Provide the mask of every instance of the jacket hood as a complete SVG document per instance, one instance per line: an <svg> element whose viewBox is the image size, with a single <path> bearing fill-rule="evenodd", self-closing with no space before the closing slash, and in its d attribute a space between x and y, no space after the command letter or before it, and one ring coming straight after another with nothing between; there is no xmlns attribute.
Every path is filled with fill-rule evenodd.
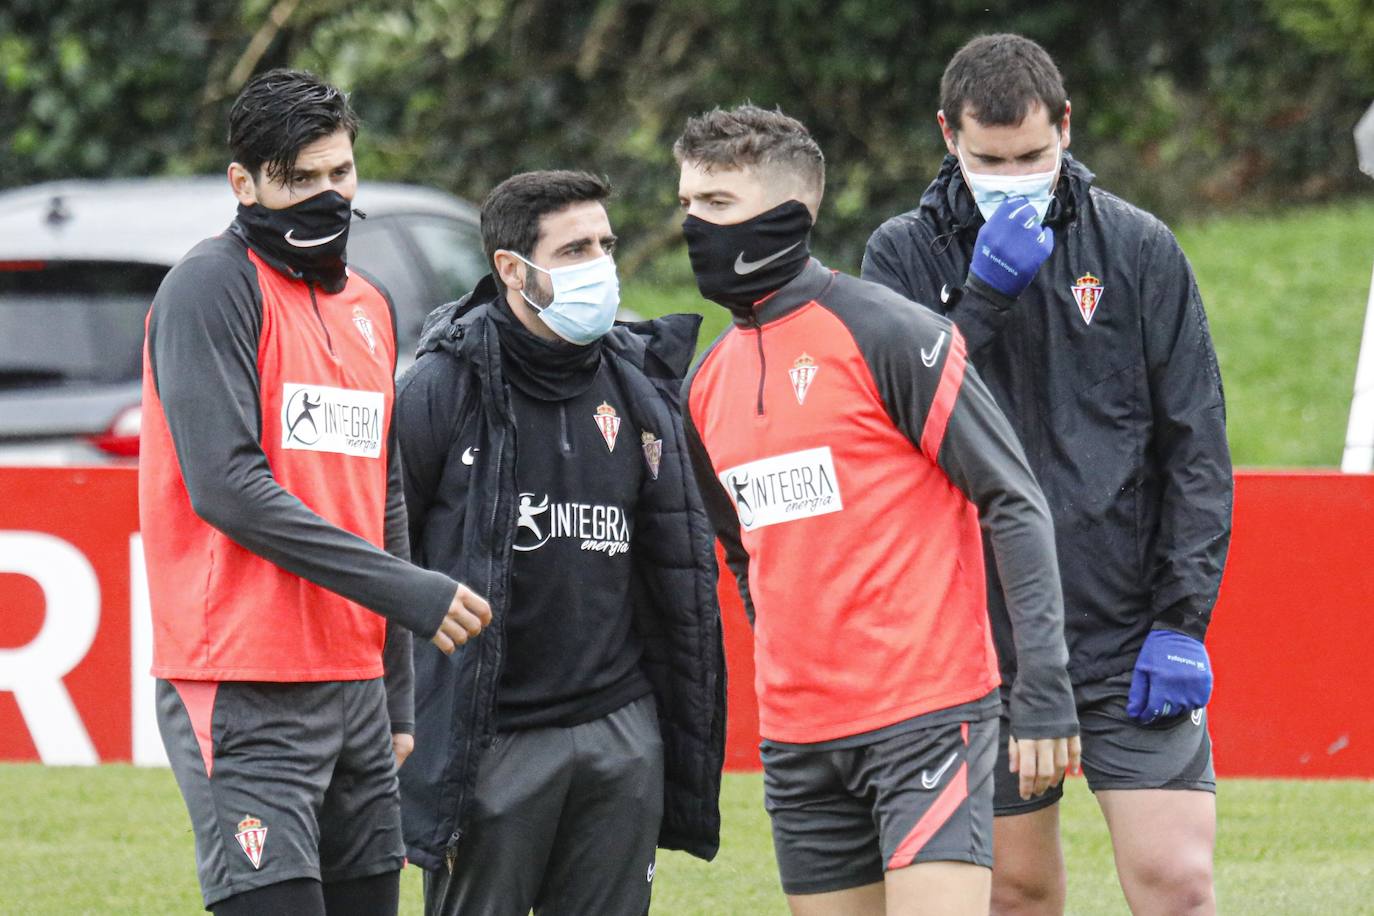
<svg viewBox="0 0 1374 916"><path fill-rule="evenodd" d="M647 320L631 322L618 321L604 339L604 346L646 373L652 379L683 379L693 358L702 317L696 314L678 313ZM436 308L425 318L416 355L439 351L456 353L460 350L468 328L486 318L487 309L499 295L494 279L488 274L464 297Z"/></svg>
<svg viewBox="0 0 1374 916"><path fill-rule="evenodd" d="M481 308L494 302L498 293L494 280L488 273L474 289L456 301L446 303L434 309L427 315L423 324L416 353L417 357L429 352L444 350L451 353L459 352L465 328L470 325L486 310Z"/></svg>
<svg viewBox="0 0 1374 916"><path fill-rule="evenodd" d="M955 233L982 225L983 220L965 180L958 158L946 153L936 177L926 189L920 200L919 208L943 233ZM1073 221L1086 201L1095 177L1088 168L1066 151L1062 155L1062 168L1045 224L1057 229Z"/></svg>

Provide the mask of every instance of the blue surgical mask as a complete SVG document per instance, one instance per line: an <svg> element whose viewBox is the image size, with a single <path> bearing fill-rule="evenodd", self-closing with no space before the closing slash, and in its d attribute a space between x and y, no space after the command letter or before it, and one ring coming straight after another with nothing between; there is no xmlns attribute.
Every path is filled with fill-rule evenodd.
<svg viewBox="0 0 1374 916"><path fill-rule="evenodd" d="M1005 200L1016 197L1025 197L1031 204L1042 223L1049 208L1059 171L1061 146L1056 146L1056 166L1047 172L1018 175L1001 175L974 173L968 168L956 146L956 150L962 170L975 202L985 220L989 220L997 209Z"/></svg>
<svg viewBox="0 0 1374 916"><path fill-rule="evenodd" d="M512 252L531 268L548 274L553 288L553 302L542 307L533 301L522 288L519 292L545 324L561 338L576 345L588 345L605 335L612 328L619 305L619 283L613 258L609 255L585 262L547 270Z"/></svg>

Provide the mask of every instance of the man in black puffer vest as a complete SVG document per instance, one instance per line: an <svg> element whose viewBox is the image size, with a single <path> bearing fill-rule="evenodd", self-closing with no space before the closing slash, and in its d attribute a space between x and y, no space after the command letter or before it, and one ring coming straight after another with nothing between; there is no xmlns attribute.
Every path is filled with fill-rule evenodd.
<svg viewBox="0 0 1374 916"><path fill-rule="evenodd" d="M656 847L677 848L710 860L718 849L720 776L724 751L724 660L717 599L714 536L689 470L677 392L694 351L700 317L676 315L637 324L613 325L619 298L604 180L583 172L535 172L513 176L493 190L482 207L482 242L493 271L466 298L436 310L427 322L418 360L399 385L397 418L415 563L437 570L455 570L492 604L490 631L449 658L434 650L415 653L417 751L401 772L405 832L410 859L424 868L427 913L643 914L649 903Z"/></svg>

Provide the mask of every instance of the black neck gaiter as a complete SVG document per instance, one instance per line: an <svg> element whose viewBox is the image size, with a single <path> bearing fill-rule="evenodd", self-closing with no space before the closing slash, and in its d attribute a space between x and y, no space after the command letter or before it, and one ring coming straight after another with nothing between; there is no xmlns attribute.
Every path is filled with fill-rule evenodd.
<svg viewBox="0 0 1374 916"><path fill-rule="evenodd" d="M501 349L501 369L506 379L531 398L547 401L558 401L577 396L590 387L600 366L602 354L600 338L586 346L575 345L562 340L547 340L532 333L516 317L502 294L492 303L490 312L497 331Z"/></svg>
<svg viewBox="0 0 1374 916"><path fill-rule="evenodd" d="M349 201L336 191L329 190L286 208L270 209L258 203L238 206L238 218L252 246L307 278L334 281L342 278L352 212Z"/></svg>
<svg viewBox="0 0 1374 916"><path fill-rule="evenodd" d="M682 224L691 263L701 294L738 314L749 313L755 304L797 276L810 260L809 239L813 219L805 205L794 199L748 220L734 225L717 225L689 215Z"/></svg>

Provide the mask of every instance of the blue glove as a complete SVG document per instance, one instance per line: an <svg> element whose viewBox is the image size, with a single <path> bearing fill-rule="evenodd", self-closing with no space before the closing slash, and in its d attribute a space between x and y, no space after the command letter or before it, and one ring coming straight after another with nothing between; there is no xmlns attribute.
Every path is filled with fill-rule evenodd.
<svg viewBox="0 0 1374 916"><path fill-rule="evenodd" d="M1033 205L1025 197L1015 197L1004 201L979 231L969 272L1008 297L1015 298L1029 285L1038 269L1054 250L1054 235L1052 227L1041 227Z"/></svg>
<svg viewBox="0 0 1374 916"><path fill-rule="evenodd" d="M1213 677L1209 658L1203 643L1176 631L1157 629L1149 632L1137 659L1127 701L1127 714L1143 724L1149 724L1158 719L1180 714L1207 706L1212 691Z"/></svg>

